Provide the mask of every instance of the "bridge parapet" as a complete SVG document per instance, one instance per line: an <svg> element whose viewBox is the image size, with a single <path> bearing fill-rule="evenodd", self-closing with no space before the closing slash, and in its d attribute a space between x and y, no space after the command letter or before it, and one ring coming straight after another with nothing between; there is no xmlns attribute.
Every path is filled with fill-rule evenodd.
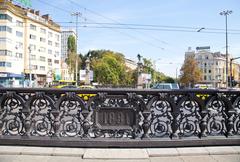
<svg viewBox="0 0 240 162"><path fill-rule="evenodd" d="M240 145L240 91L234 90L196 90L192 89L186 90L152 90L118 89L44 89L11 88L1 88L0 91L0 144L17 145L63 146L88 147L175 147L179 146ZM80 94L96 94L86 102L82 99Z"/></svg>

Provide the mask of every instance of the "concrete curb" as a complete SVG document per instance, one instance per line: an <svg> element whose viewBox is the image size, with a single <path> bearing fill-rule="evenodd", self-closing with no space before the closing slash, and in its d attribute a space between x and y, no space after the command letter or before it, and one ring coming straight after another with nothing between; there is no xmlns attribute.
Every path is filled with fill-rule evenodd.
<svg viewBox="0 0 240 162"><path fill-rule="evenodd" d="M162 157L183 156L218 155L240 155L240 146L235 146L213 147L195 147L173 148L157 148L135 149L98 149L76 148L70 148L48 147L43 147L11 146L0 146L0 155L22 155L45 156L55 156L76 157L80 157L84 159L147 159L151 157Z"/></svg>

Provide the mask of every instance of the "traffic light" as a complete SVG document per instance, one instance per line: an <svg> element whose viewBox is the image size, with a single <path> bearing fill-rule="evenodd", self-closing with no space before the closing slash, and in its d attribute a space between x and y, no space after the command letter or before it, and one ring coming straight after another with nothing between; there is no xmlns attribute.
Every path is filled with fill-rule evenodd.
<svg viewBox="0 0 240 162"><path fill-rule="evenodd" d="M232 87L234 87L239 83L233 79L232 82Z"/></svg>
<svg viewBox="0 0 240 162"><path fill-rule="evenodd" d="M234 87L239 83L235 80L234 81L234 76L232 76L231 79L230 81L230 76L229 78L228 76L228 83L229 85L227 86L230 86L230 82L231 80L231 84L233 88Z"/></svg>

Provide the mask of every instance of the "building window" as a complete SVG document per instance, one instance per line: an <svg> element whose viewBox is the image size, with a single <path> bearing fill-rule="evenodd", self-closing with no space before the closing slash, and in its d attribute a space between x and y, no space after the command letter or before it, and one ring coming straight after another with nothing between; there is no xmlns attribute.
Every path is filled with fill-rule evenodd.
<svg viewBox="0 0 240 162"><path fill-rule="evenodd" d="M36 31L36 25L30 24L30 29Z"/></svg>
<svg viewBox="0 0 240 162"><path fill-rule="evenodd" d="M23 43L21 42L16 42L16 49L23 49Z"/></svg>
<svg viewBox="0 0 240 162"><path fill-rule="evenodd" d="M204 80L207 80L207 76L204 75Z"/></svg>
<svg viewBox="0 0 240 162"><path fill-rule="evenodd" d="M0 55L3 56L12 56L12 51L6 50L0 50Z"/></svg>
<svg viewBox="0 0 240 162"><path fill-rule="evenodd" d="M46 42L46 39L41 37L40 38L40 42Z"/></svg>
<svg viewBox="0 0 240 162"><path fill-rule="evenodd" d="M56 42L55 45L55 47L59 47L59 43Z"/></svg>
<svg viewBox="0 0 240 162"><path fill-rule="evenodd" d="M48 65L51 66L52 66L52 59L48 59Z"/></svg>
<svg viewBox="0 0 240 162"><path fill-rule="evenodd" d="M208 79L211 80L211 76L209 74Z"/></svg>
<svg viewBox="0 0 240 162"><path fill-rule="evenodd" d="M52 46L52 41L48 41L48 45Z"/></svg>
<svg viewBox="0 0 240 162"><path fill-rule="evenodd" d="M5 31L6 31L10 33L12 33L12 28L11 28L7 26L0 26L0 32Z"/></svg>
<svg viewBox="0 0 240 162"><path fill-rule="evenodd" d="M0 62L0 67L11 67L11 63L9 62Z"/></svg>
<svg viewBox="0 0 240 162"><path fill-rule="evenodd" d="M16 20L16 26L19 27L23 27L23 22Z"/></svg>
<svg viewBox="0 0 240 162"><path fill-rule="evenodd" d="M22 58L23 56L23 54L21 53L16 53L16 58Z"/></svg>
<svg viewBox="0 0 240 162"><path fill-rule="evenodd" d="M40 56L40 61L41 61L45 62L46 58L42 56Z"/></svg>
<svg viewBox="0 0 240 162"><path fill-rule="evenodd" d="M30 39L36 40L36 35L30 34L30 38L29 36Z"/></svg>
<svg viewBox="0 0 240 162"><path fill-rule="evenodd" d="M59 64L59 60L54 60L55 65L56 64Z"/></svg>
<svg viewBox="0 0 240 162"><path fill-rule="evenodd" d="M59 52L57 51L55 51L55 57L59 57Z"/></svg>
<svg viewBox="0 0 240 162"><path fill-rule="evenodd" d="M12 22L12 17L6 14L0 14L0 20L10 20L8 21Z"/></svg>
<svg viewBox="0 0 240 162"><path fill-rule="evenodd" d="M23 33L19 31L16 31L16 36L19 37L23 37Z"/></svg>
<svg viewBox="0 0 240 162"><path fill-rule="evenodd" d="M52 50L49 49L48 52L48 54L52 54Z"/></svg>
<svg viewBox="0 0 240 162"><path fill-rule="evenodd" d="M46 29L41 28L40 31L42 34L46 34Z"/></svg>
<svg viewBox="0 0 240 162"><path fill-rule="evenodd" d="M37 70L38 68L38 66L36 65L31 65L31 69L33 70Z"/></svg>
<svg viewBox="0 0 240 162"><path fill-rule="evenodd" d="M39 52L46 52L46 48L44 47L40 47Z"/></svg>
<svg viewBox="0 0 240 162"><path fill-rule="evenodd" d="M0 43L12 43L12 40L8 38L4 37L0 37Z"/></svg>
<svg viewBox="0 0 240 162"><path fill-rule="evenodd" d="M209 70L209 73L211 73L211 70Z"/></svg>
<svg viewBox="0 0 240 162"><path fill-rule="evenodd" d="M30 59L32 60L36 60L36 55L30 55Z"/></svg>
<svg viewBox="0 0 240 162"><path fill-rule="evenodd" d="M48 32L48 38L51 38L53 36L52 32Z"/></svg>
<svg viewBox="0 0 240 162"><path fill-rule="evenodd" d="M35 51L33 50L36 50L36 45L32 44L29 45L30 49L31 47L31 50Z"/></svg>
<svg viewBox="0 0 240 162"><path fill-rule="evenodd" d="M41 70L45 71L45 66L40 66L40 70Z"/></svg>
<svg viewBox="0 0 240 162"><path fill-rule="evenodd" d="M55 34L55 38L57 39L58 42L60 40L60 36L57 34Z"/></svg>
<svg viewBox="0 0 240 162"><path fill-rule="evenodd" d="M208 56L207 56L204 58L208 60Z"/></svg>

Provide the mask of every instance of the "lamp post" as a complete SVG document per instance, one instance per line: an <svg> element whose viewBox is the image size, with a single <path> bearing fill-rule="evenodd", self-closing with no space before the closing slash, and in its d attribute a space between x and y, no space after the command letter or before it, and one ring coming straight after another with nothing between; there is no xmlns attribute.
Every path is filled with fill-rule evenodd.
<svg viewBox="0 0 240 162"><path fill-rule="evenodd" d="M228 15L229 15L233 12L231 10L228 10L220 12L220 15L225 16L225 20L226 32L226 89L228 86L228 33L227 29L228 29L227 23L227 19Z"/></svg>
<svg viewBox="0 0 240 162"><path fill-rule="evenodd" d="M137 56L138 60L137 67L137 88L139 89L143 88L142 85L142 81L141 74L143 69L143 65L141 61L141 57L142 57L139 53Z"/></svg>
<svg viewBox="0 0 240 162"><path fill-rule="evenodd" d="M81 13L79 12L75 12L70 15L75 16L76 16L76 54L78 58L78 48L77 49L78 45L77 47L78 43L78 17L82 16L81 15ZM76 74L75 72L76 81L76 85L77 87L78 75L78 59L77 57L76 59L76 63L75 68Z"/></svg>

